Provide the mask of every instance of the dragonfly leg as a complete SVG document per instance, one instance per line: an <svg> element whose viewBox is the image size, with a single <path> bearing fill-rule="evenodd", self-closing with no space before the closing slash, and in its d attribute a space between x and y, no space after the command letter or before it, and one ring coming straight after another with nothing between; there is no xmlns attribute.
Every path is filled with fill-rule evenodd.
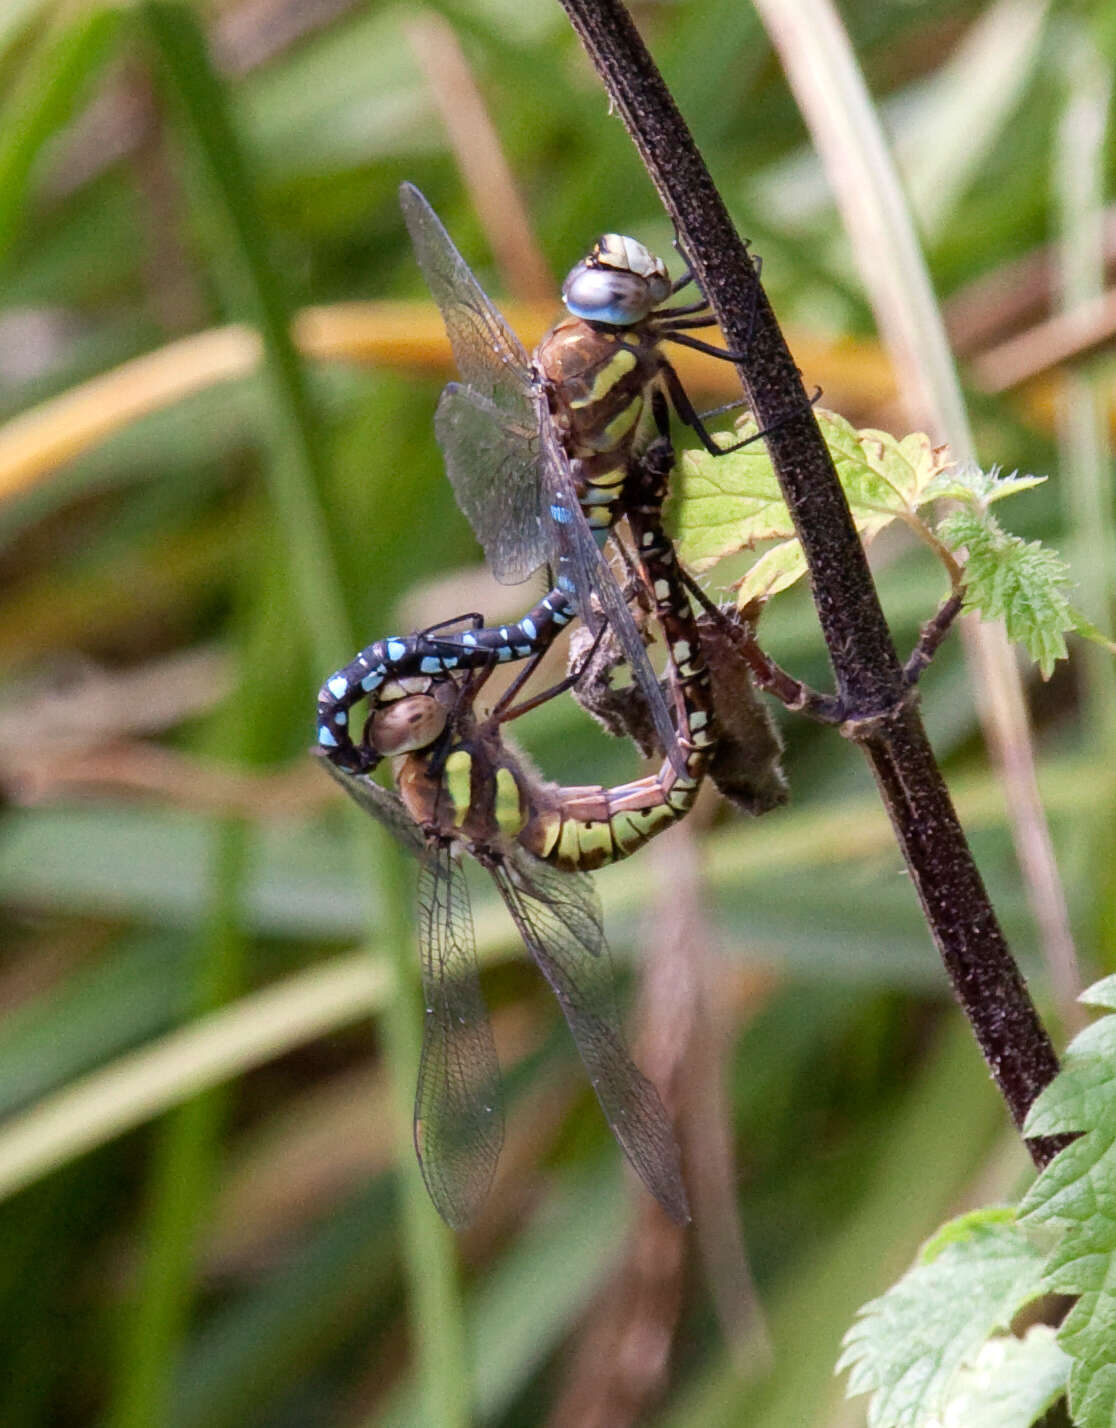
<svg viewBox="0 0 1116 1428"><path fill-rule="evenodd" d="M790 709L801 712L819 722L832 725L841 723L845 716L843 705L836 696L823 694L795 678L775 662L759 645L749 627L734 622L708 596L692 577L680 567L681 579L700 605L722 627L745 662L756 683Z"/></svg>
<svg viewBox="0 0 1116 1428"><path fill-rule="evenodd" d="M484 627L484 616L478 612L468 612L433 624L418 632L419 638L429 638L441 631L447 631L453 626L467 623L470 628L474 630Z"/></svg>
<svg viewBox="0 0 1116 1428"><path fill-rule="evenodd" d="M774 422L753 434L727 447L720 448L718 454L730 454L766 437L777 430L787 422L800 414L801 408L785 414ZM812 408L820 399L822 394L821 387L817 387L808 404Z"/></svg>
<svg viewBox="0 0 1116 1428"><path fill-rule="evenodd" d="M509 689L499 703L493 710L490 719L499 724L504 724L516 719L576 686L585 674L608 629L607 622L602 622L600 629L596 633L588 651L561 681L538 693L512 708L506 706L511 703L509 697L526 682L524 676L534 672L529 666Z"/></svg>

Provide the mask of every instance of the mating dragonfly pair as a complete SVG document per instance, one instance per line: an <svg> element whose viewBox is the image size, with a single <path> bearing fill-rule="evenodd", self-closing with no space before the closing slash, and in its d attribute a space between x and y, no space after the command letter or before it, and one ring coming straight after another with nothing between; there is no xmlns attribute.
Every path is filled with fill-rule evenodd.
<svg viewBox="0 0 1116 1428"><path fill-rule="evenodd" d="M485 628L478 618L375 643L326 681L319 696L318 743L329 770L355 800L419 856L419 927L426 1014L415 1113L415 1143L426 1185L440 1214L455 1227L470 1220L488 1190L503 1138L499 1069L477 973L471 913L460 853L468 851L491 874L529 953L555 993L615 1137L649 1190L678 1223L689 1215L673 1133L658 1094L631 1059L621 1029L599 904L585 871L627 856L690 810L716 742L711 682L690 600L660 516L674 454L669 441L670 408L718 453L661 346L667 340L733 359L682 330L713 325L705 302L664 306L692 277L671 283L664 264L633 239L606 234L563 284L566 316L529 356L480 287L422 194L404 184L400 201L420 266L443 316L461 377L441 394L435 424L453 488L499 580L516 584L544 565L554 571L554 588L517 623ZM665 757L658 773L618 787L555 788L528 770L501 736L504 724L572 683L515 704L527 676L560 630L579 615L599 640L607 633L629 665ZM632 532L636 581L667 642L667 677L662 685L648 661L643 635L601 548L622 516ZM476 708L477 694L496 663L531 661L485 717ZM396 791L384 789L368 776L382 757L393 757ZM350 729L350 711L366 697L372 707L358 739Z"/></svg>

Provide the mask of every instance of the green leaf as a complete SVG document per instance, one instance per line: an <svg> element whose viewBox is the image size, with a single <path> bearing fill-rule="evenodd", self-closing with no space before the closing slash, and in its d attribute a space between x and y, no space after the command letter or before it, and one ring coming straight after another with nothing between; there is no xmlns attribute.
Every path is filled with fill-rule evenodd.
<svg viewBox="0 0 1116 1428"><path fill-rule="evenodd" d="M1022 1339L1009 1335L992 1337L980 1350L973 1364L957 1373L942 1423L960 1428L1031 1428L1065 1393L1071 1360L1058 1345L1054 1327L1036 1324Z"/></svg>
<svg viewBox="0 0 1116 1428"><path fill-rule="evenodd" d="M954 499L973 507L985 508L994 502L1045 483L1048 478L1032 475L1020 476L1016 471L1005 477L995 465L986 472L974 463L967 463L944 471L934 478L924 495L929 499Z"/></svg>
<svg viewBox="0 0 1116 1428"><path fill-rule="evenodd" d="M849 1368L848 1394L873 1393L868 1415L869 1428L920 1428L941 1417L961 1368L973 1364L991 1334L1007 1327L1018 1310L1042 1293L1042 1255L1022 1235L1010 1208L976 1211L950 1223L924 1247L917 1263L886 1294L864 1306L859 1320L848 1333L838 1369Z"/></svg>
<svg viewBox="0 0 1116 1428"><path fill-rule="evenodd" d="M716 457L703 450L687 451L678 464L667 519L677 535L681 558L695 570L704 570L723 558L766 540L780 540L798 548L794 528L765 448L756 441L740 450ZM817 417L859 532L867 540L895 519L913 520L948 458L948 448L934 448L926 435L915 434L899 439L877 429L858 430L838 414L819 409ZM758 595L772 594L794 583L807 570L802 556L780 547L778 555L769 551L747 575L739 596L741 604ZM738 437L746 440L756 435L755 421L749 418L738 425Z"/></svg>
<svg viewBox="0 0 1116 1428"><path fill-rule="evenodd" d="M671 483L671 495L666 506L667 519L677 534L681 557L692 568L700 572L724 557L763 540L793 536L793 526L764 446L758 442L720 458L697 448L683 453ZM741 430L742 438L755 433L753 424Z"/></svg>
<svg viewBox="0 0 1116 1428"><path fill-rule="evenodd" d="M768 550L749 570L738 586L737 600L741 609L752 600L767 598L794 584L807 570L805 556L798 539L784 541Z"/></svg>
<svg viewBox="0 0 1116 1428"><path fill-rule="evenodd" d="M1111 1329L1116 1316L1116 1215L1113 1210L1116 1170L1116 1018L1107 1015L1080 1032L1065 1053L1060 1073L1035 1101L1025 1125L1026 1136L1078 1135L1044 1170L1023 1201L1020 1213L1029 1226L1047 1226L1061 1232L1057 1248L1048 1260L1044 1288L1048 1292L1079 1296L1059 1331L1059 1343L1074 1359L1069 1379L1069 1403L1075 1424L1082 1428L1110 1428L1116 1411L1116 1340ZM1081 1001L1110 1010L1116 1009L1116 976L1109 976L1083 994Z"/></svg>
<svg viewBox="0 0 1116 1428"><path fill-rule="evenodd" d="M844 419L833 413L819 413L819 421L859 531L870 536L897 517L913 515L926 499L926 492L948 461L948 447L933 447L928 436L917 432L900 439L877 429L855 429Z"/></svg>
<svg viewBox="0 0 1116 1428"><path fill-rule="evenodd" d="M137 10L149 32L176 109L182 131L201 161L214 213L233 259L239 300L246 300L261 334L265 353L264 378L270 392L275 458L267 467L273 500L287 547L286 553L305 627L303 632L317 668L326 668L354 646L334 565L321 499L328 486L325 445L303 366L290 333L290 311L279 266L271 256L250 156L243 148L225 83L214 69L200 22L189 6L166 0L146 0Z"/></svg>
<svg viewBox="0 0 1116 1428"><path fill-rule="evenodd" d="M1112 653L1116 653L1116 643L1085 617L1083 613L1071 606L1070 608L1074 632L1082 638L1099 645Z"/></svg>
<svg viewBox="0 0 1116 1428"><path fill-rule="evenodd" d="M28 192L36 162L49 139L70 120L87 95L90 84L109 58L121 18L115 10L93 6L48 26L0 114L0 260L5 259L29 213Z"/></svg>
<svg viewBox="0 0 1116 1428"><path fill-rule="evenodd" d="M1057 660L1066 657L1065 632L1075 628L1076 620L1064 593L1069 580L1069 570L1054 551L1039 542L1027 542L1003 530L991 516L972 509L962 509L948 514L937 527L938 537L953 550L966 549L964 611L978 611L984 619L1003 618L1010 639L1024 646L1044 677L1049 677Z"/></svg>

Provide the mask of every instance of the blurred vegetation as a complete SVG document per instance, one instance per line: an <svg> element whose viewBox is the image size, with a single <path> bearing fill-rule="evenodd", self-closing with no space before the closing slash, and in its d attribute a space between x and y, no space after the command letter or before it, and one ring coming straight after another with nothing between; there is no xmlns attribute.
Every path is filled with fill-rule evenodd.
<svg viewBox="0 0 1116 1428"><path fill-rule="evenodd" d="M468 191L455 151L481 145L434 30L404 6L286 0L114 6L10 0L0 16L0 534L3 540L0 742L4 789L0 1183L0 1423L20 1425L531 1423L846 1425L864 1421L831 1372L854 1309L889 1282L948 1211L1017 1191L1028 1171L945 981L859 756L830 733L782 717L792 804L756 823L699 811L697 896L680 942L711 1025L694 1063L671 1063L661 1006L636 1054L659 1083L669 1071L697 1189L695 1229L671 1242L623 1168L548 997L483 887L474 906L509 1094L509 1141L488 1212L456 1241L417 1192L406 1122L419 1022L405 909L414 871L349 822L307 751L318 684L364 642L470 609L506 617L525 602L479 577L475 545L445 483L430 421L449 356L408 247L395 196L401 178L422 187L487 286L533 342L556 302L490 259L482 222L505 218L482 178ZM983 461L1055 478L1020 502L1013 519L1069 556L1090 618L1110 623L1111 487L1106 452L1089 485L1064 404L1095 412L1112 374L1100 339L1067 354L1040 325L1058 307L1051 242L1099 215L1068 200L1063 128L1088 9L1020 0L857 3L842 13L897 148L969 390ZM822 177L772 51L751 9L725 0L641 6L638 19L742 231L750 237L808 383L856 424L897 428L896 392ZM520 191L554 285L601 229L630 232L669 253L670 227L557 6L471 0L443 7ZM1114 966L1113 704L1107 666L1076 658L1032 691L1040 771L1086 981ZM1005 928L1046 1013L1050 990L956 639L924 678L926 718ZM689 876L681 842L598 875L618 970L653 971L675 880ZM629 778L633 759L562 699L527 719L521 738L549 777L575 783ZM873 551L898 645L906 649L944 591L927 557L898 539ZM764 640L785 666L823 686L827 667L805 591L791 592L764 622ZM716 363L682 363L685 381L708 406L732 396ZM976 41L994 22L1034 38L1009 68ZM1039 354L1011 379L1003 342L1023 333ZM756 1292L736 1260L735 1211Z"/></svg>

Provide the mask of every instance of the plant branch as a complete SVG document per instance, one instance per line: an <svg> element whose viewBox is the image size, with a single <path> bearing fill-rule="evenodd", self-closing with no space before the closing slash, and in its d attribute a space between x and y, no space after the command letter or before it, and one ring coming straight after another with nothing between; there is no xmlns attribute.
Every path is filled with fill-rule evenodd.
<svg viewBox="0 0 1116 1428"><path fill-rule="evenodd" d="M620 0L561 0L676 225L687 259L718 318L729 349L748 354L737 368L766 443L807 560L815 603L836 680L837 696L848 716L841 730L863 746L948 974L1015 1124L1020 1128L1032 1100L1057 1071L1057 1059L996 919L922 726L915 694L905 680L840 484L801 379L746 249L672 98ZM1033 1140L1027 1143L1036 1163L1045 1164L1059 1148L1058 1142Z"/></svg>

